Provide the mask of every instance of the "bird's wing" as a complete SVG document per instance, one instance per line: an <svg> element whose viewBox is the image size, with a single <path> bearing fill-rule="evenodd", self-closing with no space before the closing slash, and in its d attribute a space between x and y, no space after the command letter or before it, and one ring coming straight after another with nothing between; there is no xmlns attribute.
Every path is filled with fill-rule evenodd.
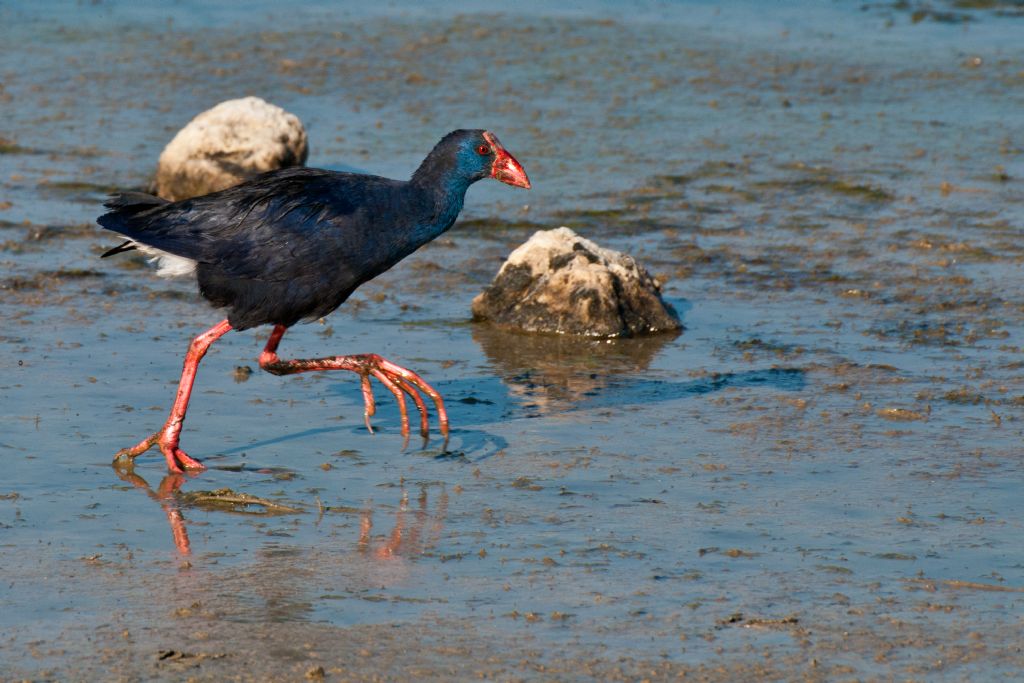
<svg viewBox="0 0 1024 683"><path fill-rule="evenodd" d="M191 199L131 212L117 208L99 219L101 225L145 245L201 263L213 265L230 277L268 281L291 280L302 275L303 271L339 254L358 259L363 246L372 243L371 235L392 212L396 190L402 183L384 178L301 168L268 173L227 190Z"/></svg>

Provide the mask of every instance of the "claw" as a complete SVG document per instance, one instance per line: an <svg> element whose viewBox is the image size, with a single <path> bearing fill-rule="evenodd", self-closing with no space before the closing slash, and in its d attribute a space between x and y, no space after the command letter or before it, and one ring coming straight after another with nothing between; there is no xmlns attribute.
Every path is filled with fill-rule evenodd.
<svg viewBox="0 0 1024 683"><path fill-rule="evenodd" d="M369 378L369 374L361 374L361 388L364 400L364 422L370 434L375 433L370 422L370 417L375 414L376 408L371 384Z"/></svg>

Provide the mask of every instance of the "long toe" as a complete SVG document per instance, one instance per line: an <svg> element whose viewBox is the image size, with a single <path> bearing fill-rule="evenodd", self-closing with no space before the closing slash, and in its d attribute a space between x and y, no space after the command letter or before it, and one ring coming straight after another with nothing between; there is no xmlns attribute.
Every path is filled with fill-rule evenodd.
<svg viewBox="0 0 1024 683"><path fill-rule="evenodd" d="M420 416L420 434L425 439L429 437L429 420L427 410L424 402L418 390L410 383L397 375L394 379L400 388L412 398L416 406Z"/></svg>
<svg viewBox="0 0 1024 683"><path fill-rule="evenodd" d="M114 462L131 462L136 457L150 448L158 442L160 432L157 432L144 439L134 446L120 449L114 456Z"/></svg>
<svg viewBox="0 0 1024 683"><path fill-rule="evenodd" d="M192 458L180 449L175 449L175 456L180 465L187 470L201 471L206 469L206 466L199 461Z"/></svg>
<svg viewBox="0 0 1024 683"><path fill-rule="evenodd" d="M160 449L166 460L169 471L176 474L182 474L187 470L202 470L206 468L198 461L190 457L182 450L176 446L162 441L159 445Z"/></svg>
<svg viewBox="0 0 1024 683"><path fill-rule="evenodd" d="M386 387L394 396L399 408L401 424L401 434L406 437L409 432L409 420L407 407L404 394L397 383L392 380L388 373L374 366L370 371L372 375Z"/></svg>

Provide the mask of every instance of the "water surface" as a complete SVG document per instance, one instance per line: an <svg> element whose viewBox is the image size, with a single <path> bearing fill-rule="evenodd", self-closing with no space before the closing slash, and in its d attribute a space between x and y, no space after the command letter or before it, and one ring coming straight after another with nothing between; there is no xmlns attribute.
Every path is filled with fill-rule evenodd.
<svg viewBox="0 0 1024 683"><path fill-rule="evenodd" d="M497 14L491 5L382 4L373 11L328 3L247 3L246 10L193 3L0 4L0 368L0 548L0 651L5 679L298 679L322 665L328 678L614 678L979 680L1014 676L1021 666L1022 554L1022 285L1024 21L1011 10L963 11L969 22L881 4L794 2L765 11L760 3L640 2L631 6L593 1L553 10L534 2ZM401 444L396 410L381 388L374 436L365 432L357 380L345 374L277 378L257 371L265 330L226 335L201 366L182 445L211 468L197 477L167 478L162 458L147 453L131 472L111 468L110 456L163 424L189 338L219 320L186 283L162 282L139 259L98 260L113 241L92 224L107 190L146 186L162 146L194 115L224 98L257 94L299 115L308 126L312 164L406 177L441 135L456 126L491 128L526 167L535 186L528 194L491 182L472 187L462 221L448 234L364 288L328 320L290 330L280 351L299 357L374 351L418 370L446 396L454 429L450 443ZM508 334L469 322L469 303L512 249L538 229L563 226L636 256L661 278L686 327L684 334L607 343ZM287 507L233 506L205 495L223 488Z"/></svg>

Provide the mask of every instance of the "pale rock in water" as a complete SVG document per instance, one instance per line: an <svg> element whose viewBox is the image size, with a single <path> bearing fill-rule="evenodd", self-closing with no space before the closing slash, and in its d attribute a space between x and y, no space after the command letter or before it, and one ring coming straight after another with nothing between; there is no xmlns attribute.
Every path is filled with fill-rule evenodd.
<svg viewBox="0 0 1024 683"><path fill-rule="evenodd" d="M223 102L198 115L177 134L161 153L156 174L156 194L172 202L228 188L266 171L304 164L308 155L307 138L304 128L298 117L257 97L247 97Z"/></svg>
<svg viewBox="0 0 1024 683"><path fill-rule="evenodd" d="M488 320L500 325L535 332L550 332L598 337L625 337L681 329L682 325L674 309L662 299L658 282L629 255L600 247L565 226L557 229L537 232L525 243L512 252L491 284L473 300L472 309L475 320Z"/></svg>

